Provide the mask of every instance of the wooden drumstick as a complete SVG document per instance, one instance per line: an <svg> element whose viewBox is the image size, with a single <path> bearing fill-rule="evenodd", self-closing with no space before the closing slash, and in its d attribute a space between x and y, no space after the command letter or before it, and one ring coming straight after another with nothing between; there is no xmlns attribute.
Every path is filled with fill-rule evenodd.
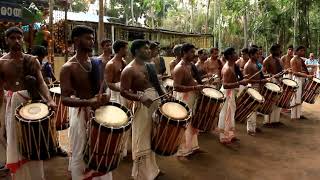
<svg viewBox="0 0 320 180"><path fill-rule="evenodd" d="M161 98L166 96L172 93L174 91L167 91L169 92L162 95L157 98L156 98L151 101L155 101L161 99Z"/></svg>
<svg viewBox="0 0 320 180"><path fill-rule="evenodd" d="M252 79L257 75L263 71L261 70L259 71L253 75L249 77L251 78L248 79L246 80L251 80Z"/></svg>

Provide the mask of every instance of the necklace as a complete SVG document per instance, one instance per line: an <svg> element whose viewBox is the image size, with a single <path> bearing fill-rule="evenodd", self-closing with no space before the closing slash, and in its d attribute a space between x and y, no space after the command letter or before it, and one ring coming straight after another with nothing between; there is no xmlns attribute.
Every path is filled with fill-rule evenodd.
<svg viewBox="0 0 320 180"><path fill-rule="evenodd" d="M91 72L92 70L92 65L90 60L89 59L89 57L87 61L89 61L90 64L89 65L89 70L88 70L80 63L76 57L75 58L77 62L80 66L85 72Z"/></svg>

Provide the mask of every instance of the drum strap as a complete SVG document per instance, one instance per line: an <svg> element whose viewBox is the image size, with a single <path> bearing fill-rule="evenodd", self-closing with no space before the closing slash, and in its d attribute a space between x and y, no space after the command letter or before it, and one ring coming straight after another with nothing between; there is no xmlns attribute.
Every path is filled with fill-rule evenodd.
<svg viewBox="0 0 320 180"><path fill-rule="evenodd" d="M145 67L147 71L148 75L149 82L151 83L151 84L156 90L159 96L163 96L161 95L165 94L160 85L160 84L156 71L155 65L151 63L145 63Z"/></svg>
<svg viewBox="0 0 320 180"><path fill-rule="evenodd" d="M309 72L306 65L304 61L300 58L301 63L302 67L305 72L305 73L309 75Z"/></svg>
<svg viewBox="0 0 320 180"><path fill-rule="evenodd" d="M102 66L103 66L103 64L101 60L96 58L93 58L91 59L92 69L90 73L92 91L93 94L98 94L100 89L102 85L103 77L103 72L104 70ZM103 90L102 90L103 92L105 91Z"/></svg>
<svg viewBox="0 0 320 180"><path fill-rule="evenodd" d="M238 81L244 80L242 79L244 78L239 66L238 66L236 63L234 68L237 80Z"/></svg>
<svg viewBox="0 0 320 180"><path fill-rule="evenodd" d="M164 59L161 55L159 58L159 67L160 65L159 70L160 72L158 73L163 74L166 72L166 68Z"/></svg>
<svg viewBox="0 0 320 180"><path fill-rule="evenodd" d="M196 66L192 63L191 64L191 68L193 77L195 78L198 84L203 84L201 80L201 77L199 72Z"/></svg>

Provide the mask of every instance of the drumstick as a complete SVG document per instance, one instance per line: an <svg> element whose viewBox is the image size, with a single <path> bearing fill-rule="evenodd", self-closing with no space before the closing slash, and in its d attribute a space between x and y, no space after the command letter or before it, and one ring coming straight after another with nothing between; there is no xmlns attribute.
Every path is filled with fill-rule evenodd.
<svg viewBox="0 0 320 180"><path fill-rule="evenodd" d="M250 80L263 71L261 70L259 71L253 75L248 79L246 80Z"/></svg>
<svg viewBox="0 0 320 180"><path fill-rule="evenodd" d="M167 91L169 92L162 95L157 98L156 98L151 101L155 101L161 99L163 97L168 95L172 93L174 91Z"/></svg>

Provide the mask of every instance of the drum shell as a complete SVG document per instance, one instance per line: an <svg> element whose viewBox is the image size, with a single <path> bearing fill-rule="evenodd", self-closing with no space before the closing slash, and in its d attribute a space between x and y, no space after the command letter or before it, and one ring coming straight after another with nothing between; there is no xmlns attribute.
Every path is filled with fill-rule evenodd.
<svg viewBox="0 0 320 180"><path fill-rule="evenodd" d="M259 112L266 115L271 114L273 110L273 105L278 101L280 97L281 91L277 92L271 90L267 88L265 87L267 86L263 86L262 91L261 89L261 94L264 98L265 100L263 104L261 104L258 108L258 112Z"/></svg>
<svg viewBox="0 0 320 180"><path fill-rule="evenodd" d="M69 128L69 120L68 111L68 107L63 105L60 94L51 92L53 99L57 105L58 106L56 112L54 119L55 119L56 128L59 132L59 130L64 130L68 128Z"/></svg>
<svg viewBox="0 0 320 180"><path fill-rule="evenodd" d="M243 122L248 119L248 118L252 113L253 112L257 110L257 108L264 102L260 102L256 99L247 93L247 89L244 89L236 100L236 108L235 117L235 121L242 122Z"/></svg>
<svg viewBox="0 0 320 180"><path fill-rule="evenodd" d="M198 99L194 116L192 118L191 123L192 127L203 131L208 132L212 131L217 125L219 113L221 109L221 105L225 102L225 98L218 99L210 97L202 93L201 96L202 97Z"/></svg>
<svg viewBox="0 0 320 180"><path fill-rule="evenodd" d="M114 105L124 110L127 114L129 119L127 123L123 126L119 128L114 128L106 127L97 122L96 122L93 111L91 114L91 119L89 124L88 139L85 149L84 156L84 160L88 167L99 172L106 173L116 169L119 165L121 158L121 154L125 144L126 140L129 137L127 132L131 129L132 123L132 116L131 111L117 103L113 102L110 102L106 105Z"/></svg>
<svg viewBox="0 0 320 180"><path fill-rule="evenodd" d="M164 101L157 109L153 118L153 124L151 144L151 149L156 153L160 155L166 156L170 156L173 155L177 152L182 139L184 137L184 133L187 125L191 117L191 112L189 108L186 104L181 101L177 100L173 100L175 101ZM180 104L184 106L187 110L188 114L186 118L185 119L175 120L171 119L161 112L161 105L167 102L175 102Z"/></svg>
<svg viewBox="0 0 320 180"><path fill-rule="evenodd" d="M307 103L312 104L314 104L316 99L318 96L320 92L320 83L318 83L312 80L309 80L306 84L304 88L304 90L302 96L302 100Z"/></svg>
<svg viewBox="0 0 320 180"><path fill-rule="evenodd" d="M29 121L24 119L19 115L19 111L22 107L29 103L25 103L21 105L16 109L16 117L18 129L17 131L18 133L20 152L23 156L30 160L45 160L49 159L55 155L57 151L57 143L58 145L56 131L54 128L54 122L51 120L54 115L53 111L50 110L49 116L38 120ZM40 101L32 101L32 103L37 102L44 102Z"/></svg>
<svg viewBox="0 0 320 180"><path fill-rule="evenodd" d="M278 107L282 108L289 109L291 108L290 104L292 99L295 94L296 91L298 87L296 86L289 86L285 84L281 81L282 93L281 93L279 98L276 104ZM284 79L286 79L285 77Z"/></svg>

